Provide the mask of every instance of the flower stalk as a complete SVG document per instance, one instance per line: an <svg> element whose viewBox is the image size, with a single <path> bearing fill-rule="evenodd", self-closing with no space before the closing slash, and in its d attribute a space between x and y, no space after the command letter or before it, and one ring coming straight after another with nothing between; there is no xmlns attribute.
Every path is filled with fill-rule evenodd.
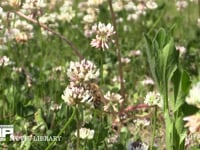
<svg viewBox="0 0 200 150"><path fill-rule="evenodd" d="M116 52L119 64L118 71L119 71L120 83L120 93L122 96L124 100L125 98L125 93L124 82L123 69L121 59L121 52L119 43L119 39L117 29L115 14L114 13L112 4L112 0L108 0L110 11L112 19L112 21L114 28L115 32L116 32L114 36L115 40L116 48ZM123 109L124 105L124 101L121 106L121 109Z"/></svg>

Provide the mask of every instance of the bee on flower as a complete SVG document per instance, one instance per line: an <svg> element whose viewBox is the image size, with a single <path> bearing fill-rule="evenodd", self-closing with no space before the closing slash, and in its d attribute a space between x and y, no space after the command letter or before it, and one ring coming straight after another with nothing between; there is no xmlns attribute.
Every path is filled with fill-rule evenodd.
<svg viewBox="0 0 200 150"><path fill-rule="evenodd" d="M85 103L90 103L93 99L91 91L87 90L82 86L77 86L70 84L71 85L67 86L63 93L62 98L67 104L71 106L74 105L82 103L87 104Z"/></svg>
<svg viewBox="0 0 200 150"><path fill-rule="evenodd" d="M107 49L109 48L108 44L110 41L114 42L114 40L112 40L112 37L115 33L114 29L112 25L110 23L106 25L103 23L99 22L98 25L96 24L92 26L92 30L94 34L95 32L96 36L95 39L92 39L91 43L90 43L92 47L99 48L105 50L103 49Z"/></svg>

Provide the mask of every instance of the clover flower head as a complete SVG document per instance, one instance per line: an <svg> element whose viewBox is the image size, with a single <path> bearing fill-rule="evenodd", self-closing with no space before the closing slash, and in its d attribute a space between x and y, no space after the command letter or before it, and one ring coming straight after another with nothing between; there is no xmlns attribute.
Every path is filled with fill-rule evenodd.
<svg viewBox="0 0 200 150"><path fill-rule="evenodd" d="M120 0L116 0L118 1L115 1L112 3L113 9L115 12L118 12L122 10L123 8L123 2Z"/></svg>
<svg viewBox="0 0 200 150"><path fill-rule="evenodd" d="M70 85L66 87L62 96L62 99L69 105L74 105L82 103L89 103L91 102L93 98L91 93L88 89L87 91L83 86L76 86L72 84L70 84Z"/></svg>
<svg viewBox="0 0 200 150"><path fill-rule="evenodd" d="M70 1L65 1L64 3L60 8L60 14L57 15L59 16L57 16L59 20L64 21L70 22L75 16L75 12L72 8L72 2Z"/></svg>
<svg viewBox="0 0 200 150"><path fill-rule="evenodd" d="M24 2L22 7L27 10L33 10L40 9L46 7L47 4L43 1L45 0L26 0L25 3Z"/></svg>
<svg viewBox="0 0 200 150"><path fill-rule="evenodd" d="M113 93L109 91L105 94L105 98L110 101L121 103L123 102L123 99L121 95L117 93Z"/></svg>
<svg viewBox="0 0 200 150"><path fill-rule="evenodd" d="M84 59L80 62L70 62L70 65L68 71L67 69L67 74L71 82L75 83L76 84L88 82L92 81L96 81L98 79L99 75L99 71L95 65L90 61Z"/></svg>
<svg viewBox="0 0 200 150"><path fill-rule="evenodd" d="M102 48L104 51L105 47L107 49L109 48L108 43L111 39L111 36L115 34L114 28L113 27L110 23L106 25L103 23L99 22L98 25L96 24L92 26L92 30L94 34L95 33L96 34L96 38L94 39L92 39L91 43L90 43L92 47L98 48Z"/></svg>
<svg viewBox="0 0 200 150"><path fill-rule="evenodd" d="M93 139L94 135L94 130L93 130L86 128L82 128L79 130L80 136L80 138L83 139L90 139L88 140ZM75 136L77 136L77 131L75 131Z"/></svg>
<svg viewBox="0 0 200 150"><path fill-rule="evenodd" d="M21 0L9 0L9 3L11 7L18 8L21 4Z"/></svg>
<svg viewBox="0 0 200 150"><path fill-rule="evenodd" d="M190 132L192 133L196 133L196 132L200 133L200 114L197 113L197 114L190 116L184 117L184 119L183 120L188 122L185 124L185 127L188 127Z"/></svg>
<svg viewBox="0 0 200 150"><path fill-rule="evenodd" d="M141 82L143 86L144 85L154 85L154 81L151 79L153 78L147 77Z"/></svg>
<svg viewBox="0 0 200 150"><path fill-rule="evenodd" d="M156 2L152 0L150 0L146 2L146 4L147 8L152 9L152 10L157 8L158 6Z"/></svg>
<svg viewBox="0 0 200 150"><path fill-rule="evenodd" d="M160 93L154 91L152 92L147 93L146 97L145 98L144 103L150 105L156 105L160 107L161 109L162 107L162 99L160 95Z"/></svg>
<svg viewBox="0 0 200 150"><path fill-rule="evenodd" d="M102 4L105 0L88 0L87 2L89 6L98 6Z"/></svg>
<svg viewBox="0 0 200 150"><path fill-rule="evenodd" d="M104 96L104 97L107 101L106 100L107 104L104 105L104 111L111 111L115 110L113 111L118 112L119 105L124 101L121 95L117 93L111 93L109 90Z"/></svg>
<svg viewBox="0 0 200 150"><path fill-rule="evenodd" d="M12 62L11 62L9 58L6 56L2 56L4 57L0 57L0 68L1 66L5 67L3 66L7 66L14 63Z"/></svg>
<svg viewBox="0 0 200 150"><path fill-rule="evenodd" d="M176 6L178 11L180 11L184 9L188 6L188 2L184 0L179 1L181 0L177 1L176 3Z"/></svg>
<svg viewBox="0 0 200 150"><path fill-rule="evenodd" d="M197 84L193 86L191 90L189 91L189 95L190 96L186 97L186 102L189 104L197 106L199 109L200 107L200 82L197 83Z"/></svg>
<svg viewBox="0 0 200 150"><path fill-rule="evenodd" d="M185 53L186 53L186 48L183 46L177 45L176 48L176 50L180 52L181 55Z"/></svg>

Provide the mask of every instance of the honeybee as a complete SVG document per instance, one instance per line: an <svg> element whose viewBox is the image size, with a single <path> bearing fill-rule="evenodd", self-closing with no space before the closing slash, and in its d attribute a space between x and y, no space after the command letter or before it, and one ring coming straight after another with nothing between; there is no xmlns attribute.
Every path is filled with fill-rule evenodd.
<svg viewBox="0 0 200 150"><path fill-rule="evenodd" d="M104 103L105 105L105 100L104 96L101 91L99 87L96 83L90 83L89 85L88 83L87 89L91 91L93 98L93 104L95 108L101 108Z"/></svg>

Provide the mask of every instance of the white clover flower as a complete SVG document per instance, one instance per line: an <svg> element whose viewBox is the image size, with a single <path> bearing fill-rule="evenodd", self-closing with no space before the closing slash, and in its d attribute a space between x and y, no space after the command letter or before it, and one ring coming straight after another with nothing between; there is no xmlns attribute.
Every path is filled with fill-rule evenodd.
<svg viewBox="0 0 200 150"><path fill-rule="evenodd" d="M10 29L6 29L4 34L6 41L5 42L15 39L16 35L17 35L21 32L19 31L21 30L14 28Z"/></svg>
<svg viewBox="0 0 200 150"><path fill-rule="evenodd" d="M191 90L190 89L189 94L187 98L186 97L186 102L189 104L197 106L199 109L200 107L200 82L199 82L194 86L193 86Z"/></svg>
<svg viewBox="0 0 200 150"><path fill-rule="evenodd" d="M51 103L50 110L55 111L56 111L60 110L62 106L57 104L58 103L53 103L52 105Z"/></svg>
<svg viewBox="0 0 200 150"><path fill-rule="evenodd" d="M45 0L26 0L23 4L22 8L28 10L28 11L32 10L39 9L46 7L48 5L43 1Z"/></svg>
<svg viewBox="0 0 200 150"><path fill-rule="evenodd" d="M21 4L21 0L9 0L9 3L11 7L18 8Z"/></svg>
<svg viewBox="0 0 200 150"><path fill-rule="evenodd" d="M112 4L114 12L118 12L122 10L123 8L123 2L120 0L116 0L118 1L114 1Z"/></svg>
<svg viewBox="0 0 200 150"><path fill-rule="evenodd" d="M127 17L127 21L136 20L140 19L139 18L139 14L135 13L129 13Z"/></svg>
<svg viewBox="0 0 200 150"><path fill-rule="evenodd" d="M127 146L127 150L148 150L148 145L144 144L146 143L138 142L129 142Z"/></svg>
<svg viewBox="0 0 200 150"><path fill-rule="evenodd" d="M198 113L190 116L188 116L183 118L184 121L188 121L187 122L185 125L185 127L188 127L190 132L193 133L200 133L200 114Z"/></svg>
<svg viewBox="0 0 200 150"><path fill-rule="evenodd" d="M180 1L180 0L176 2L176 7L178 11L185 9L188 5L188 2L183 0Z"/></svg>
<svg viewBox="0 0 200 150"><path fill-rule="evenodd" d="M91 130L87 128L82 128L79 130L80 136L80 138L83 139L90 139L88 140L93 139L94 135L94 130ZM77 131L75 131L75 135L77 138Z"/></svg>
<svg viewBox="0 0 200 150"><path fill-rule="evenodd" d="M124 101L121 95L117 93L111 93L109 90L104 96L107 101L106 100L107 104L104 105L104 111L113 111L118 112L119 105Z"/></svg>
<svg viewBox="0 0 200 150"><path fill-rule="evenodd" d="M130 1L125 5L124 6L125 10L130 11L136 10L136 6L134 2Z"/></svg>
<svg viewBox="0 0 200 150"><path fill-rule="evenodd" d="M83 16L83 23L87 24L91 24L95 22L97 19L99 11L97 8L90 8L90 7L86 9L86 15Z"/></svg>
<svg viewBox="0 0 200 150"><path fill-rule="evenodd" d="M0 68L2 66L3 67L13 64L13 62L11 62L9 58L6 56L2 56L4 57L0 57Z"/></svg>
<svg viewBox="0 0 200 150"><path fill-rule="evenodd" d="M151 0L147 1L146 4L147 8L152 9L152 10L157 8L158 6L156 2Z"/></svg>
<svg viewBox="0 0 200 150"><path fill-rule="evenodd" d="M147 93L146 97L145 98L144 103L150 105L156 105L160 107L161 109L162 107L162 102L163 104L162 99L162 97L161 99L160 93L154 91L152 92Z"/></svg>
<svg viewBox="0 0 200 150"><path fill-rule="evenodd" d="M95 65L90 61L84 59L80 62L70 62L70 65L68 71L67 69L67 74L71 82L72 82L76 84L83 83L87 82L94 81L98 80L99 75L99 71Z"/></svg>
<svg viewBox="0 0 200 150"><path fill-rule="evenodd" d="M177 50L181 53L179 54L184 54L186 52L186 48L183 46L181 46L177 45L176 47L176 51Z"/></svg>
<svg viewBox="0 0 200 150"><path fill-rule="evenodd" d="M15 22L14 21L12 26L15 28L19 29L23 31L29 31L29 32L33 30L33 25L29 24L27 21L17 20Z"/></svg>
<svg viewBox="0 0 200 150"><path fill-rule="evenodd" d="M92 23L96 21L97 20L97 16L94 14L88 14L83 17L83 22L86 23Z"/></svg>
<svg viewBox="0 0 200 150"><path fill-rule="evenodd" d="M150 121L146 119L137 119L133 120L133 122L134 123L136 127L145 126L143 127L148 126L150 125Z"/></svg>
<svg viewBox="0 0 200 150"><path fill-rule="evenodd" d="M72 8L72 2L66 1L64 3L60 8L60 14L57 15L58 19L58 20L70 22L75 16L75 12Z"/></svg>
<svg viewBox="0 0 200 150"><path fill-rule="evenodd" d="M123 101L123 99L121 95L117 93L111 93L109 90L105 95L104 97L108 100L114 102L122 103Z"/></svg>
<svg viewBox="0 0 200 150"><path fill-rule="evenodd" d="M80 86L75 86L71 84L72 85L67 86L65 90L64 91L63 95L61 96L64 101L69 105L73 105L81 103L90 103L93 99L93 97L91 91L85 89L84 87Z"/></svg>
<svg viewBox="0 0 200 150"><path fill-rule="evenodd" d="M10 29L6 29L4 34L5 38L5 42L7 42L11 40L16 40L18 42L25 42L30 39L33 38L33 26L25 21L18 20L14 21L11 19L12 20L10 24L11 28Z"/></svg>
<svg viewBox="0 0 200 150"><path fill-rule="evenodd" d="M130 58L126 57L122 57L121 60L121 62L126 64L130 63L131 59L130 61Z"/></svg>
<svg viewBox="0 0 200 150"><path fill-rule="evenodd" d="M97 6L102 4L105 0L88 0L87 2L89 6Z"/></svg>
<svg viewBox="0 0 200 150"><path fill-rule="evenodd" d="M141 82L143 86L144 85L154 85L154 80L153 82L152 78L148 77L145 78L147 79L145 79Z"/></svg>
<svg viewBox="0 0 200 150"><path fill-rule="evenodd" d="M146 10L147 8L145 4L144 3L140 3L137 5L136 12L134 12L138 15L146 15Z"/></svg>
<svg viewBox="0 0 200 150"><path fill-rule="evenodd" d="M56 22L58 15L55 11L54 13L46 13L39 18L39 22L41 23L48 24L48 25L51 24L56 24Z"/></svg>
<svg viewBox="0 0 200 150"><path fill-rule="evenodd" d="M100 22L99 21L98 25L96 24L92 26L92 31L96 34L96 38L94 39L92 39L91 43L90 43L92 47L98 48L102 48L104 51L105 47L107 49L109 48L108 43L111 39L111 36L115 34L114 28L113 27L110 23L106 25Z"/></svg>

